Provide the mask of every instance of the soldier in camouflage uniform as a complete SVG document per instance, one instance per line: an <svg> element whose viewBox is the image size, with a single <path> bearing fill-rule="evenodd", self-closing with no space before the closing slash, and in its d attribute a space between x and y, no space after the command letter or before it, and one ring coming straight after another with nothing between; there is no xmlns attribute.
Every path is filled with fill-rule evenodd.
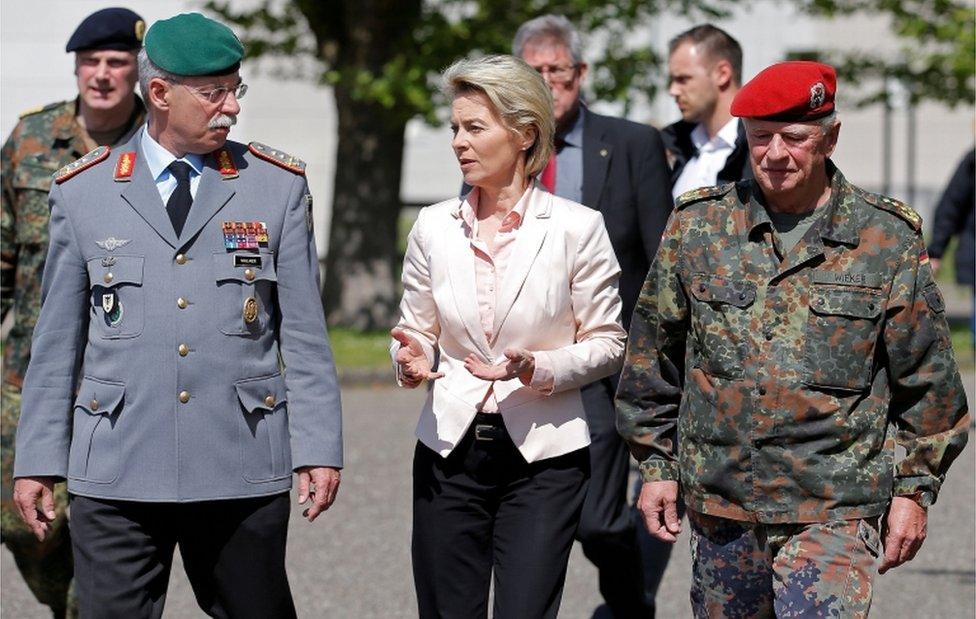
<svg viewBox="0 0 976 619"><path fill-rule="evenodd" d="M731 111L745 120L755 180L692 191L680 197L635 310L625 366L617 395L618 427L639 462L644 481L638 505L653 536L672 543L681 526L674 507L679 488L689 511L693 565L692 607L697 617L864 617L870 606L873 568L883 549L880 573L911 559L924 540L928 506L934 502L948 468L966 443L970 419L964 391L952 351L942 298L932 278L917 214L902 203L857 189L829 160L841 127L834 113L835 72L819 62L789 62L768 67L738 93ZM905 456L895 463L895 445L905 448Z"/></svg>
<svg viewBox="0 0 976 619"><path fill-rule="evenodd" d="M55 616L63 616L70 608L68 592L72 576L71 548L66 518L67 494L62 483L58 486L56 508L58 517L48 538L40 543L18 517L12 502L14 438L20 411L20 391L29 360L31 336L40 309L42 272L48 244L48 194L54 172L100 145L126 142L144 120L144 106L133 90L137 78L136 55L145 28L140 16L126 9L106 9L90 15L76 29L65 49L75 53L79 95L77 99L53 104L24 114L2 148L2 220L0 224L0 299L3 317L13 311L13 324L4 344L0 438L0 536L15 557L17 566L37 599L51 608Z"/></svg>

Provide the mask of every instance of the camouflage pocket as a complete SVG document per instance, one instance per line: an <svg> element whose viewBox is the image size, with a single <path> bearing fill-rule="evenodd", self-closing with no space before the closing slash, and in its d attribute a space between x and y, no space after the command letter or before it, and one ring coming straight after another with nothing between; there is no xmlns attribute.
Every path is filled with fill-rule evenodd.
<svg viewBox="0 0 976 619"><path fill-rule="evenodd" d="M750 309L756 298L756 287L754 283L702 274L693 276L691 285L692 305L692 330L695 337L692 343L697 363L706 373L725 378L741 378L747 353L744 348L749 344L743 337L749 335Z"/></svg>
<svg viewBox="0 0 976 619"><path fill-rule="evenodd" d="M864 289L849 289L825 286L814 286L810 291L808 320L805 333L805 384L848 390L863 390L869 386L874 362L876 346L880 331L884 299L880 293Z"/></svg>
<svg viewBox="0 0 976 619"><path fill-rule="evenodd" d="M38 165L32 165L25 161L18 166L12 181L16 204L15 240L19 244L30 244L47 245L49 213L48 196L53 174L58 168L49 168Z"/></svg>

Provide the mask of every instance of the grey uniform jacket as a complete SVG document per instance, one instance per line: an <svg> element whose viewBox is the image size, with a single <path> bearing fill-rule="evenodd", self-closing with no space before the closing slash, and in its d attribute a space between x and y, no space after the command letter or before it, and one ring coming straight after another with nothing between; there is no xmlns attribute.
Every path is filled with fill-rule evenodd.
<svg viewBox="0 0 976 619"><path fill-rule="evenodd" d="M31 362L25 379L14 476L66 476L70 493L91 497L139 501L180 502L269 495L289 489L292 470L305 465L342 466L341 413L337 379L319 295L317 261L310 221L311 200L302 168L291 171L257 156L241 143L227 142L221 164L214 155L209 156L180 239L176 235L139 147L140 134L105 159L52 188L49 252L43 278L42 307L33 337ZM225 247L222 222L265 222L269 238L256 250L230 250ZM118 159L136 153L129 177Z"/></svg>

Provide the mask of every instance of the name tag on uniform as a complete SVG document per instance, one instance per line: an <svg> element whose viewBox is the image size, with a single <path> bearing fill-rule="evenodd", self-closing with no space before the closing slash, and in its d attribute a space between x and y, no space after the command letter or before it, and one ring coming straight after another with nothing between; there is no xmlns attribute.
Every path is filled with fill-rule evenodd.
<svg viewBox="0 0 976 619"><path fill-rule="evenodd" d="M234 267L253 267L262 268L262 257L258 255L248 255L234 254Z"/></svg>
<svg viewBox="0 0 976 619"><path fill-rule="evenodd" d="M812 276L813 283L818 284L830 284L874 288L880 288L882 283L880 274L876 273L868 273L853 271L838 271L814 270Z"/></svg>

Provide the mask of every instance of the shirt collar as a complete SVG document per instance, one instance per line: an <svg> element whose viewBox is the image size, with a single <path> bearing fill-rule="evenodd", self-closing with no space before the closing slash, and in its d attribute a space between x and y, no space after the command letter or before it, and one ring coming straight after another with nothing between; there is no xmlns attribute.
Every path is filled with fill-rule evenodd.
<svg viewBox="0 0 976 619"><path fill-rule="evenodd" d="M178 158L167 150L155 140L151 136L148 132L148 124L142 128L143 135L141 141L143 155L154 180L158 180L171 163L179 159L189 164L196 175L202 174L203 166L203 155L188 153L182 158Z"/></svg>
<svg viewBox="0 0 976 619"><path fill-rule="evenodd" d="M714 138L709 140L704 123L697 124L693 129L690 136L693 144L696 150L700 150L707 144L712 142L716 148L734 148L735 142L738 136L738 118L733 117L721 128Z"/></svg>
<svg viewBox="0 0 976 619"><path fill-rule="evenodd" d="M471 231L477 229L476 209L480 193L479 187L473 187L462 199L458 209L457 214ZM528 204L528 197L533 188L533 184L531 182L516 204L503 220L499 231L508 232L519 227L524 219Z"/></svg>

